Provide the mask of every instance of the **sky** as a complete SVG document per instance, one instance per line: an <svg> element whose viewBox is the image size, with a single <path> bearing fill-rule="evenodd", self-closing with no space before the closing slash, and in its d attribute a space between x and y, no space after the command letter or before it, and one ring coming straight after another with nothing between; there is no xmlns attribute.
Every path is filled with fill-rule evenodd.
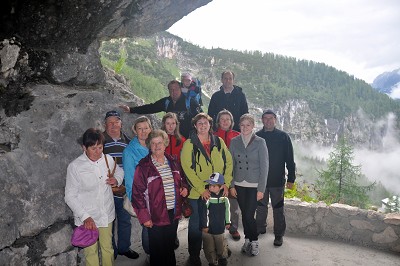
<svg viewBox="0 0 400 266"><path fill-rule="evenodd" d="M213 0L212 2L192 12L173 25L168 31L173 34L201 47L231 49L242 51L247 50L255 50L325 63L367 82L372 83L375 77L384 72L389 72L400 67L400 1L395 0L251 0Z"/></svg>

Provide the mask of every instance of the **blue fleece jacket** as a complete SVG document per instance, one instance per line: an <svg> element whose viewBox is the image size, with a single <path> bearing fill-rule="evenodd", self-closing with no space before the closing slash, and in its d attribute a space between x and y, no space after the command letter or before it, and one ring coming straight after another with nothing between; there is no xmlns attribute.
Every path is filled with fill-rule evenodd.
<svg viewBox="0 0 400 266"><path fill-rule="evenodd" d="M131 199L132 192L132 188L134 177L136 167L141 159L148 155L149 151L148 147L143 147L140 143L137 137L134 137L126 148L124 149L122 159L123 162L124 176L126 191L128 198Z"/></svg>

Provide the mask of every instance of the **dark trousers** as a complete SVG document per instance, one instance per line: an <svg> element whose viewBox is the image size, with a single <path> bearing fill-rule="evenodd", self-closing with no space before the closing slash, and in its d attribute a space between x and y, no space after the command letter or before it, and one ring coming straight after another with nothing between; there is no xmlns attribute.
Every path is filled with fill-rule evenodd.
<svg viewBox="0 0 400 266"><path fill-rule="evenodd" d="M251 188L238 186L234 186L237 192L237 197L238 203L242 213L242 220L245 238L249 239L250 241L254 241L258 240L258 237L256 221L254 217L257 207L257 188Z"/></svg>
<svg viewBox="0 0 400 266"><path fill-rule="evenodd" d="M150 265L159 266L159 265L176 266L176 261L174 247L175 240L177 232L178 220L174 220L174 209L168 211L169 217L171 224L162 226L157 226L153 225L153 227L148 229L149 242L150 256Z"/></svg>
<svg viewBox="0 0 400 266"><path fill-rule="evenodd" d="M127 252L129 250L131 243L131 217L129 213L123 208L123 198L118 197L114 197L115 210L116 214L116 220L114 220L112 228L113 235L112 238L112 242L114 250L114 254ZM117 233L118 239L116 244L115 237L115 225L117 222Z"/></svg>
<svg viewBox="0 0 400 266"><path fill-rule="evenodd" d="M143 250L144 250L146 254L150 254L149 241L148 228L142 225L142 244Z"/></svg>
<svg viewBox="0 0 400 266"><path fill-rule="evenodd" d="M267 223L268 210L269 198L271 198L271 202L273 211L274 227L274 234L277 236L284 236L286 228L286 225L284 213L284 187L267 187L263 199L259 201L256 214L257 228L259 232L266 231Z"/></svg>
<svg viewBox="0 0 400 266"><path fill-rule="evenodd" d="M200 218L198 208L198 199L189 199L189 202L192 207L193 210L191 215L189 219L188 230L188 247L189 255L195 257L199 257L202 245L202 232L200 229Z"/></svg>

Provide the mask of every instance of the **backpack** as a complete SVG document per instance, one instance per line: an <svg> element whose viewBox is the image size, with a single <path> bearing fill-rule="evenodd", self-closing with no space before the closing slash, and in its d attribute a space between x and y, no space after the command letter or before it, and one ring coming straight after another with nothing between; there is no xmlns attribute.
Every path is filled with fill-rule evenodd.
<svg viewBox="0 0 400 266"><path fill-rule="evenodd" d="M192 158L192 163L191 167L195 172L196 170L196 156L197 158L199 157L201 152L200 151L196 145L194 145L191 139L192 146L193 144ZM213 138L214 136L215 143L219 152L221 151L221 145L220 138L217 136L212 135ZM221 174L225 175L226 167L226 157L225 150L222 150L222 157L224 165L223 168L223 173ZM200 167L200 171L202 171L201 169L201 165Z"/></svg>
<svg viewBox="0 0 400 266"><path fill-rule="evenodd" d="M193 77L191 85L189 86L188 91L186 94L184 93L186 99L185 104L186 102L186 108L189 114L190 112L190 101L192 98L201 106L203 105L201 97L201 83L199 79ZM165 109L166 111L171 100L167 99L166 99L165 104ZM181 86L182 88L182 84L181 82Z"/></svg>
<svg viewBox="0 0 400 266"><path fill-rule="evenodd" d="M188 113L190 113L190 103L191 99L190 97L186 97L185 102L186 108ZM165 101L165 111L166 111L170 102L170 100L168 97Z"/></svg>
<svg viewBox="0 0 400 266"><path fill-rule="evenodd" d="M202 100L201 97L202 93L201 92L201 83L199 79L195 78L193 78L191 83L188 89L188 92L185 94L186 98L191 98L195 99L199 106L203 106ZM182 84L181 85L182 87Z"/></svg>

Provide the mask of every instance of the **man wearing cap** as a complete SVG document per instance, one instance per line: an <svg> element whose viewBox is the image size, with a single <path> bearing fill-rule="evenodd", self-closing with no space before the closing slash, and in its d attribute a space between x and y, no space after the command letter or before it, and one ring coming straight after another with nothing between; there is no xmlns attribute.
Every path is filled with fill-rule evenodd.
<svg viewBox="0 0 400 266"><path fill-rule="evenodd" d="M224 177L221 173L214 173L204 182L208 183L208 189L210 192L210 198L206 199L202 199L199 205L200 223L200 227L202 230L203 248L205 256L209 263L209 265L227 265L227 258L230 256L226 239L224 235L225 229L229 229L230 223L230 210L229 199L223 195L223 189L220 187L225 184Z"/></svg>
<svg viewBox="0 0 400 266"><path fill-rule="evenodd" d="M243 93L242 88L235 85L233 85L235 76L232 71L224 71L221 76L222 85L219 90L212 95L209 106L208 110L208 114L213 118L213 121L217 121L217 116L219 112L225 109L231 112L233 116L234 120L234 124L233 129L240 132L239 124L239 120L242 115L248 112L248 106L245 94Z"/></svg>
<svg viewBox="0 0 400 266"><path fill-rule="evenodd" d="M269 197L271 197L271 201L273 212L275 238L274 243L275 246L281 246L283 242L283 238L286 227L284 212L284 200L285 176L285 166L288 172L286 187L291 190L295 181L295 166L292 143L290 138L287 133L276 128L276 114L273 110L269 109L262 114L263 129L262 129L255 134L262 138L266 141L269 157L269 168L266 188L264 197L258 204L256 215L257 229L260 234L266 233Z"/></svg>
<svg viewBox="0 0 400 266"><path fill-rule="evenodd" d="M118 254L123 255L129 258L134 259L138 258L139 254L131 249L130 250L131 240L130 241L131 233L131 217L127 211L123 207L123 195L116 192L114 194L114 202L117 219L113 224L113 236L112 240L114 251L114 257L116 258ZM121 130L122 126L121 118L119 112L115 111L110 111L106 113L105 120L105 130L103 133L105 141L103 150L104 154L108 154L114 158L118 165L122 168L122 154L125 147L129 144L130 140ZM116 243L114 234L116 221L117 223L118 244Z"/></svg>
<svg viewBox="0 0 400 266"><path fill-rule="evenodd" d="M140 114L150 114L157 113L162 111L167 112L172 112L176 114L180 123L180 130L182 135L187 139L192 128L191 121L194 116L199 113L201 109L198 103L193 99L188 99L189 103L187 108L186 97L182 93L181 89L180 82L176 80L174 80L168 83L169 96L161 99L153 103L140 106L136 107L129 107L126 105L119 105L125 112Z"/></svg>

